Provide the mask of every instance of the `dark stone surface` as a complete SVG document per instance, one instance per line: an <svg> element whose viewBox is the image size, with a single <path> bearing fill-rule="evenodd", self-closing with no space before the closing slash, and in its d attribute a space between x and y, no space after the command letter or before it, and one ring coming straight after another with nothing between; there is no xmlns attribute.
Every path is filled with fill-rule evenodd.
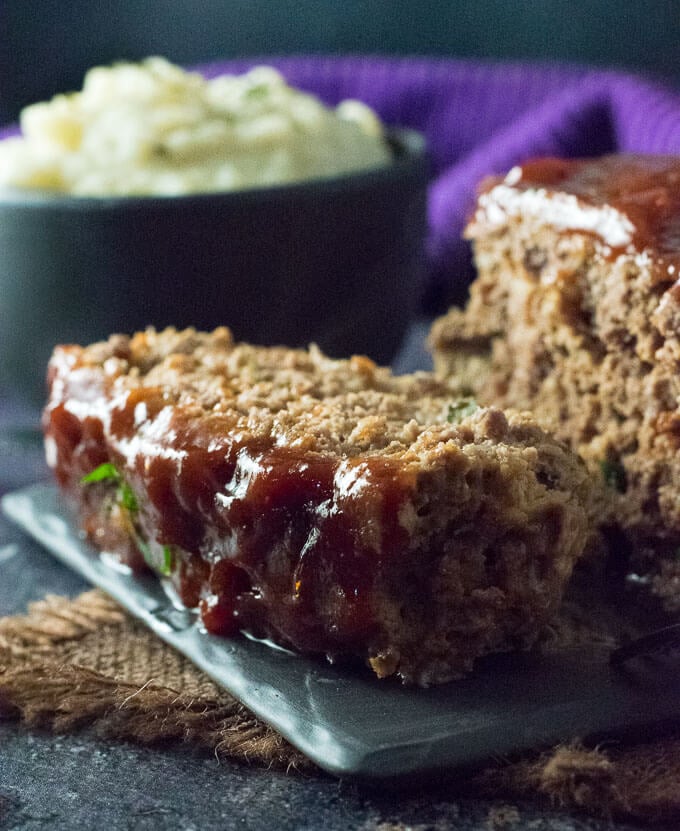
<svg viewBox="0 0 680 831"><path fill-rule="evenodd" d="M234 764L207 756L195 756L178 749L153 749L101 741L89 736L54 737L25 732L17 726L0 724L0 830L55 829L108 829L161 829L189 831L209 828L284 831L299 829L401 831L494 831L528 829L535 831L634 831L635 826L579 818L539 805L509 805L505 802L449 798L445 790L405 794L371 791L323 776L293 774Z"/></svg>

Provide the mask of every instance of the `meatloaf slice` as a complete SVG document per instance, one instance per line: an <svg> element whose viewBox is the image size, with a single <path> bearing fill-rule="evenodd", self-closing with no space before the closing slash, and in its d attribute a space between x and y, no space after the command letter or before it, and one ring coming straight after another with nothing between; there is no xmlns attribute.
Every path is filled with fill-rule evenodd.
<svg viewBox="0 0 680 831"><path fill-rule="evenodd" d="M50 396L44 415L48 459L61 486L78 505L85 534L96 547L114 552L133 569L150 567L172 586L187 607L199 607L206 630L228 636L243 630L304 652L361 658L379 677L393 675L421 685L446 681L469 671L475 659L487 653L531 645L554 611L588 534L589 476L579 459L527 417L456 401L446 385L426 373L396 378L364 357L332 361L313 348L307 351L237 345L226 328L207 334L169 329L113 338L89 347L57 347L49 368Z"/></svg>
<svg viewBox="0 0 680 831"><path fill-rule="evenodd" d="M594 474L608 486L609 497L599 516L603 525L623 530L637 577L643 573L670 608L680 608L680 273L680 158L612 156L599 159L533 161L511 170L507 177L484 182L475 212L466 232L473 243L478 273L466 311L452 310L435 324L430 337L438 375L457 378L461 388L486 404L530 409L540 424L567 442L584 458ZM617 549L625 547L617 533Z"/></svg>

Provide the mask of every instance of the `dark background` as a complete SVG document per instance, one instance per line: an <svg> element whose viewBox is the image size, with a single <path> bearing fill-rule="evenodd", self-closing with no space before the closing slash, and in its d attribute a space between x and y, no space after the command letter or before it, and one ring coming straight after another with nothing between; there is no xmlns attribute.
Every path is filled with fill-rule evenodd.
<svg viewBox="0 0 680 831"><path fill-rule="evenodd" d="M412 54L468 57L550 59L627 68L680 84L680 2L648 0L461 0L181 0L0 0L0 124L14 120L23 105L80 86L84 71L91 66L119 59L139 59L151 54L161 54L180 64L192 64L219 58L296 53L374 53L399 55Z"/></svg>

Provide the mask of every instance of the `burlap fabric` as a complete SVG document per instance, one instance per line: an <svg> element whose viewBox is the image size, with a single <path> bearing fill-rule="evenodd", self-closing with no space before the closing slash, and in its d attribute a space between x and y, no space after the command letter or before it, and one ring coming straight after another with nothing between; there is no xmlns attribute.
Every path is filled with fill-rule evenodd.
<svg viewBox="0 0 680 831"><path fill-rule="evenodd" d="M291 770L310 769L312 764L180 655L127 615L102 592L93 589L72 600L52 595L32 605L27 615L0 619L0 717L22 720L27 726L63 732L89 728L106 737L149 743L177 740L252 764L273 765ZM518 760L494 761L484 771L462 777L451 787L464 793L508 799L533 796L549 803L611 817L623 817L668 824L680 821L680 731L661 740L631 746L587 747L575 742L540 755L528 755Z"/></svg>

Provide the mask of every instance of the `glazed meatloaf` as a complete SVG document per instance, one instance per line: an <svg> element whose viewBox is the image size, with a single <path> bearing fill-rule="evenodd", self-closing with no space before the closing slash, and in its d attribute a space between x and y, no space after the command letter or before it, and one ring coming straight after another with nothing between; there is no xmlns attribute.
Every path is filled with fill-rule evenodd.
<svg viewBox="0 0 680 831"><path fill-rule="evenodd" d="M482 654L530 645L553 613L589 531L586 506L591 488L586 468L572 452L539 429L529 417L458 401L430 374L395 377L363 356L335 362L313 348L305 351L234 344L226 328L207 334L170 330L115 337L89 347L57 347L49 367L50 397L44 416L48 459L60 484L78 505L85 534L97 548L115 553L133 569L150 567L176 591L186 607L198 607L207 631L230 636L242 630L304 652L360 658L380 677L393 675L422 686L458 677Z"/></svg>
<svg viewBox="0 0 680 831"><path fill-rule="evenodd" d="M483 403L531 409L540 424L571 444L608 488L608 498L598 517L605 528L616 529L616 549L632 554L633 578L646 580L671 608L680 606L680 205L680 158L614 156L587 160L537 160L515 168L504 178L485 182L466 234L473 242L478 274L466 311L453 310L435 324L430 337L438 374L458 379L459 387Z"/></svg>

